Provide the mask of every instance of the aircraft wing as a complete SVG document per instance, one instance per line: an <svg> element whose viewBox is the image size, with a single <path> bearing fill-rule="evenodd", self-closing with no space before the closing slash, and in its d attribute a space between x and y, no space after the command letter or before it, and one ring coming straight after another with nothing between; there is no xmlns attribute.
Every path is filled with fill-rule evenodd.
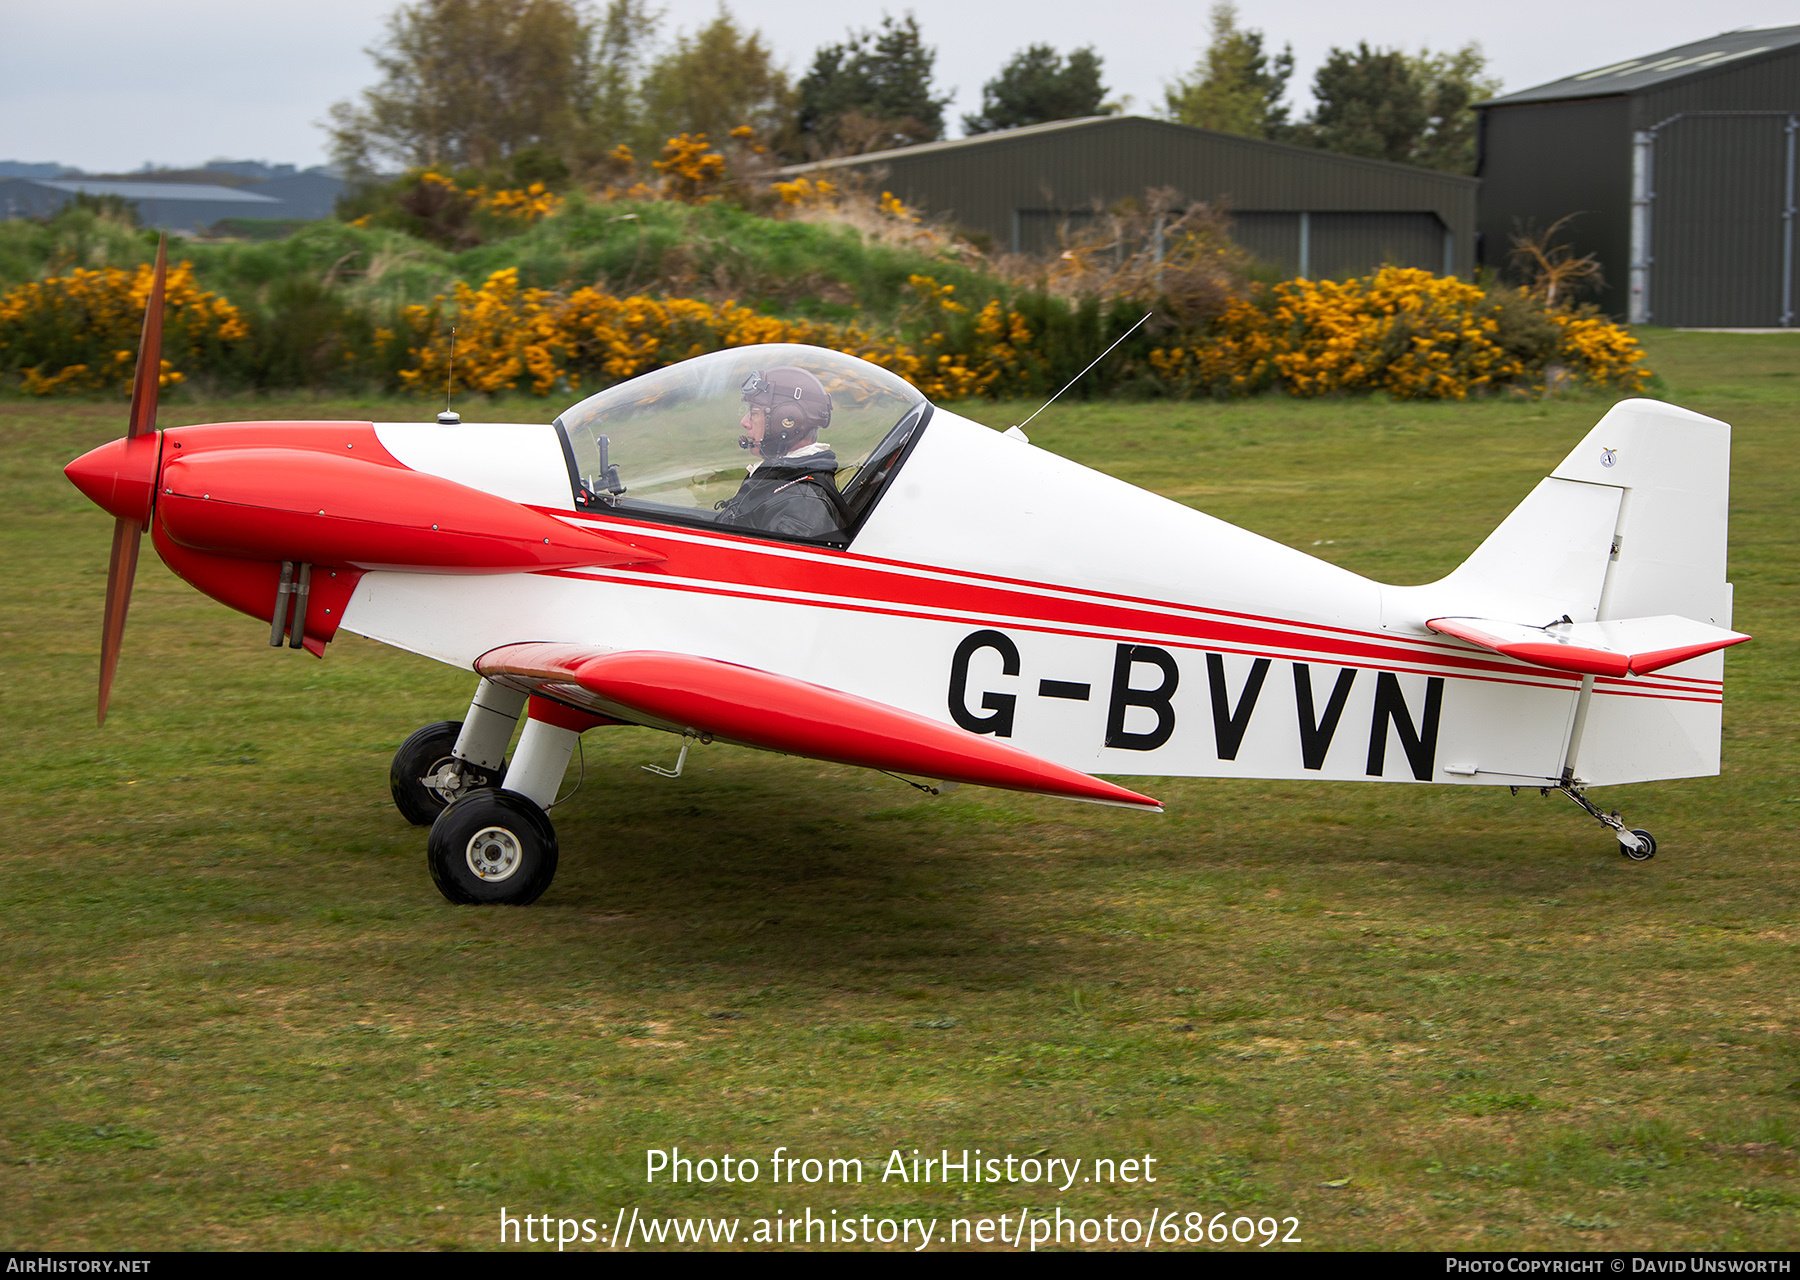
<svg viewBox="0 0 1800 1280"><path fill-rule="evenodd" d="M1752 638L1747 635L1674 615L1583 623L1552 624L1545 627L1481 618L1431 618L1427 627L1533 665L1586 674L1615 677L1642 675Z"/></svg>
<svg viewBox="0 0 1800 1280"><path fill-rule="evenodd" d="M691 655L656 651L614 651L560 643L524 643L500 647L481 656L474 665L481 675L602 714L627 717L771 751L905 774L1161 812L1160 802L982 735L856 695L758 669Z"/></svg>

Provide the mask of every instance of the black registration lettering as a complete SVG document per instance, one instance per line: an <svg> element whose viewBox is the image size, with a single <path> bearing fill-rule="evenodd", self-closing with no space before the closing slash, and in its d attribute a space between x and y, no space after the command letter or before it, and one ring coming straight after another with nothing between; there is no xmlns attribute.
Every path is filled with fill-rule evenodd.
<svg viewBox="0 0 1800 1280"><path fill-rule="evenodd" d="M1303 664L1293 664L1303 765L1308 770L1321 770L1343 711L1356 674L1355 668L1342 669L1327 703L1323 717L1316 717L1310 671L1310 666Z"/></svg>
<svg viewBox="0 0 1800 1280"><path fill-rule="evenodd" d="M1396 675L1382 671L1378 675L1366 772L1371 777L1383 776L1389 723L1398 735L1415 780L1428 781L1432 777L1441 708L1444 679L1439 677L1428 678L1425 703L1420 726L1415 726Z"/></svg>
<svg viewBox="0 0 1800 1280"><path fill-rule="evenodd" d="M1255 660L1241 692L1235 710L1231 706L1226 684L1222 655L1208 653L1206 657L1218 759L1228 761L1235 760L1241 746L1250 718L1271 664L1271 660L1264 658Z"/></svg>
<svg viewBox="0 0 1800 1280"><path fill-rule="evenodd" d="M1004 634L995 630L983 630L968 635L958 646L954 654L950 676L948 703L953 720L959 727L974 733L1010 737L1013 733L1016 695L984 692L981 701L982 708L992 713L986 716L976 716L967 707L967 688L969 667L972 656L981 649L991 649L1001 654L1003 675L1018 676L1022 665L1018 647Z"/></svg>
<svg viewBox="0 0 1800 1280"><path fill-rule="evenodd" d="M1179 673L1175 658L1165 650L1151 646L1121 644L1117 646L1105 740L1106 747L1142 751L1156 750L1169 740L1175 728L1175 715L1171 700L1178 684ZM1124 728L1127 711L1133 706L1151 709L1157 717L1156 729L1144 733L1130 732ZM1163 682L1155 689L1136 689L1131 686L1132 669L1139 664L1159 667Z"/></svg>

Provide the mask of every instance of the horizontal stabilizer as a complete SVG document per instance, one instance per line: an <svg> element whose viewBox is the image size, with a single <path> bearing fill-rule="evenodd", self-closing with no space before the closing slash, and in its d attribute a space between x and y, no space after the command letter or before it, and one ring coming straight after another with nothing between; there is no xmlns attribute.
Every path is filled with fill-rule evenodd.
<svg viewBox="0 0 1800 1280"><path fill-rule="evenodd" d="M666 724L744 745L823 760L958 782L1159 811L1159 801L1030 754L1009 744L856 695L753 668L685 654L650 651L609 651L568 644L530 643L504 646L481 656L474 665L481 675L568 701L583 700L602 712L617 708Z"/></svg>
<svg viewBox="0 0 1800 1280"><path fill-rule="evenodd" d="M1534 665L1588 675L1618 677L1642 675L1748 640L1752 637L1676 615L1578 623L1555 623L1542 627L1483 618L1434 618L1426 622L1430 629Z"/></svg>

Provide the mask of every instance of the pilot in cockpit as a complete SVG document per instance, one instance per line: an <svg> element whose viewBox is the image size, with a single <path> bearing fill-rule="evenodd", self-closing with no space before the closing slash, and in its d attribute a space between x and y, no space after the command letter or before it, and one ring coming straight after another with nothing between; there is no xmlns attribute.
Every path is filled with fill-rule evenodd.
<svg viewBox="0 0 1800 1280"><path fill-rule="evenodd" d="M785 366L752 373L742 386L742 400L747 408L740 422L739 446L758 453L737 493L720 505L717 523L800 537L828 537L845 528L842 501L834 479L839 464L834 451L817 437L831 423L832 399L816 376L798 367Z"/></svg>

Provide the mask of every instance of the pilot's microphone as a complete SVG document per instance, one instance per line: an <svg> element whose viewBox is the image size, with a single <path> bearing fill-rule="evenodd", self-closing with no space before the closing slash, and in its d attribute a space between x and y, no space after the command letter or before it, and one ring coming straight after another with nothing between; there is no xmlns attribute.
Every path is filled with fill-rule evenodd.
<svg viewBox="0 0 1800 1280"><path fill-rule="evenodd" d="M739 437L738 446L741 449L750 449L755 442L746 434Z"/></svg>

